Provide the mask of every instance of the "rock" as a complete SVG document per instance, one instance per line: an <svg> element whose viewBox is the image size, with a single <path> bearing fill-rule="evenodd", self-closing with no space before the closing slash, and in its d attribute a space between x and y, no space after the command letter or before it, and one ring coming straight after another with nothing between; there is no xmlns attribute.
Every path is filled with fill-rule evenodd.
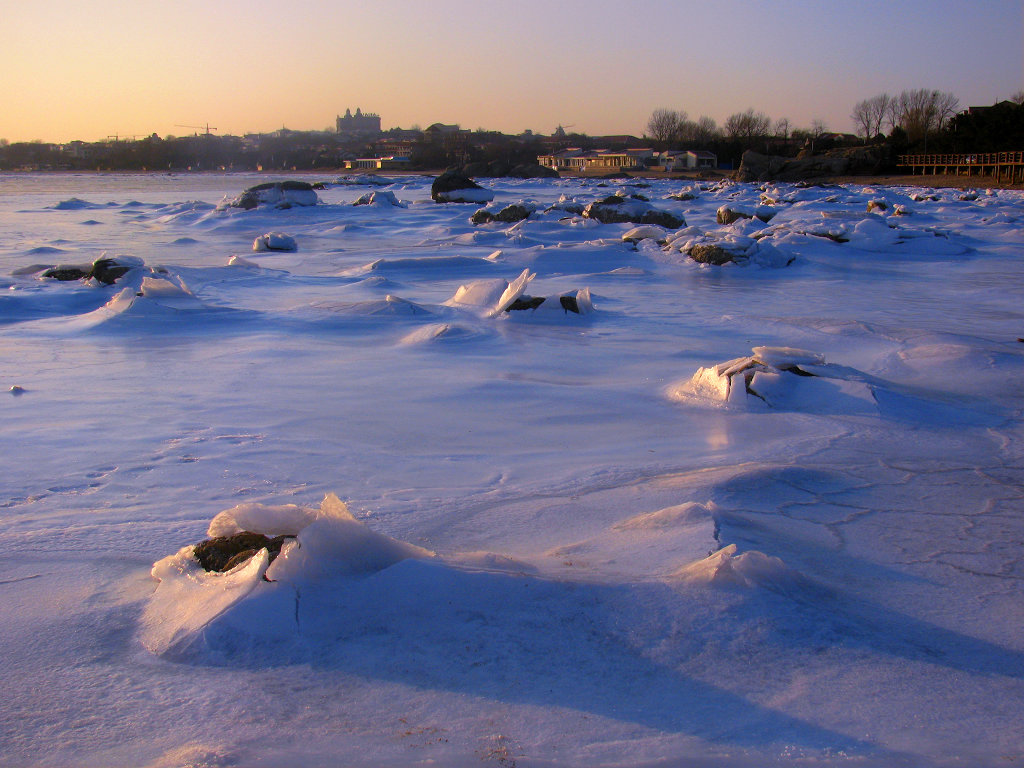
<svg viewBox="0 0 1024 768"><path fill-rule="evenodd" d="M515 166L508 175L515 178L529 179L542 178L560 178L559 173L554 169L534 163L532 164L523 164Z"/></svg>
<svg viewBox="0 0 1024 768"><path fill-rule="evenodd" d="M688 253L691 259L697 262L719 266L732 261L737 257L745 255L732 252L718 245L712 244L699 244L691 247Z"/></svg>
<svg viewBox="0 0 1024 768"><path fill-rule="evenodd" d="M497 178L507 176L509 172L510 168L506 162L498 160L489 162L486 176Z"/></svg>
<svg viewBox="0 0 1024 768"><path fill-rule="evenodd" d="M477 211L472 215L471 220L473 224L482 224L497 221L507 223L513 223L527 219L536 209L535 205L529 203L519 202L502 207L496 211L492 208L484 208Z"/></svg>
<svg viewBox="0 0 1024 768"><path fill-rule="evenodd" d="M290 180L279 182L270 182L253 186L243 191L241 195L229 202L228 206L250 210L260 205L272 205L278 208L288 208L293 205L304 206L312 206L318 203L319 199L312 185L307 182Z"/></svg>
<svg viewBox="0 0 1024 768"><path fill-rule="evenodd" d="M207 572L226 572L243 563L263 549L267 549L271 563L278 556L285 541L296 537L283 535L269 538L263 534L245 531L228 536L216 537L203 541L195 546L193 552L195 558Z"/></svg>
<svg viewBox="0 0 1024 768"><path fill-rule="evenodd" d="M439 203L460 202L473 202L480 203L493 201L493 193L481 187L468 177L458 172L452 171L447 171L435 179L431 188L431 198Z"/></svg>
<svg viewBox="0 0 1024 768"><path fill-rule="evenodd" d="M888 205L885 201L881 200L872 200L868 202L867 208L867 212L870 213L874 211L884 212L888 209Z"/></svg>
<svg viewBox="0 0 1024 768"><path fill-rule="evenodd" d="M536 210L536 206L522 203L513 203L501 209L493 218L497 221L508 223L514 223L526 219Z"/></svg>
<svg viewBox="0 0 1024 768"><path fill-rule="evenodd" d="M91 267L70 265L57 265L44 271L40 276L60 281L72 281L86 278L90 275Z"/></svg>
<svg viewBox="0 0 1024 768"><path fill-rule="evenodd" d="M82 279L94 279L106 285L112 285L121 277L132 269L144 266L144 262L140 258L126 256L114 257L102 256L91 265L87 267L80 265L60 265L51 268L42 273L42 277L65 281L70 281Z"/></svg>
<svg viewBox="0 0 1024 768"><path fill-rule="evenodd" d="M462 167L461 172L463 175L470 178L475 177L488 177L491 175L489 171L489 165L487 162L480 161L476 162L470 163Z"/></svg>
<svg viewBox="0 0 1024 768"><path fill-rule="evenodd" d="M658 225L673 230L686 226L685 219L670 212L655 208L645 201L617 196L611 196L603 200L590 203L582 211L583 217L594 219L603 223L629 223Z"/></svg>
<svg viewBox="0 0 1024 768"><path fill-rule="evenodd" d="M718 224L723 225L729 225L740 219L748 219L757 218L766 223L774 217L777 212L763 205L751 210L736 208L727 205L723 205L716 211L716 219Z"/></svg>
<svg viewBox="0 0 1024 768"><path fill-rule="evenodd" d="M90 276L98 281L108 285L112 285L121 277L136 266L141 266L141 264L126 264L113 258L99 258L93 265Z"/></svg>
<svg viewBox="0 0 1024 768"><path fill-rule="evenodd" d="M735 181L748 182L773 180L798 181L816 177L867 174L878 174L889 161L887 150L881 146L834 149L816 156L804 152L796 158L764 155L750 150L743 153L740 167L734 175Z"/></svg>

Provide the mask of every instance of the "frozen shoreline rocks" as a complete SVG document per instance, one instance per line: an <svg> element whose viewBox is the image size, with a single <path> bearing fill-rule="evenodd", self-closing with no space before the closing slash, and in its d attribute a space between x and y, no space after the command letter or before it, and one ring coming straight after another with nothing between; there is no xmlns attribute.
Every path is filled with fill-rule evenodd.
<svg viewBox="0 0 1024 768"><path fill-rule="evenodd" d="M472 215L471 221L474 225L485 224L494 221L505 223L513 223L524 220L537 210L537 204L524 201L505 205L500 204L480 209Z"/></svg>
<svg viewBox="0 0 1024 768"><path fill-rule="evenodd" d="M612 195L603 199L586 205L582 212L583 217L592 219L605 223L628 223L657 225L669 229L678 229L687 225L682 216L655 207L645 200L619 195Z"/></svg>
<svg viewBox="0 0 1024 768"><path fill-rule="evenodd" d="M492 201L494 196L492 192L483 188L468 177L460 173L448 171L435 178L431 187L431 197L435 202L442 203L459 202L486 203Z"/></svg>
<svg viewBox="0 0 1024 768"><path fill-rule="evenodd" d="M128 256L108 257L104 254L90 265L58 265L46 268L40 277L63 281L68 281L94 279L99 282L108 285L112 285L131 270L145 266L142 259Z"/></svg>
<svg viewBox="0 0 1024 768"><path fill-rule="evenodd" d="M282 209L288 208L292 206L315 206L320 201L312 185L307 182L291 180L277 182L270 182L253 186L243 191L238 197L226 202L225 206L250 210L262 205L267 205Z"/></svg>
<svg viewBox="0 0 1024 768"><path fill-rule="evenodd" d="M153 564L152 575L159 583L142 617L142 643L154 655L187 650L192 643L203 643L204 631L214 623L222 623L224 631L235 632L234 618L245 628L245 602L252 600L267 599L267 618L272 620L294 615L297 591L330 581L371 575L407 559L432 559L436 554L421 547L377 533L355 518L336 495L328 494L318 509L291 504L274 506L254 503L240 504L215 516L208 527L208 541L186 546ZM288 599L280 604L274 601L284 587Z"/></svg>

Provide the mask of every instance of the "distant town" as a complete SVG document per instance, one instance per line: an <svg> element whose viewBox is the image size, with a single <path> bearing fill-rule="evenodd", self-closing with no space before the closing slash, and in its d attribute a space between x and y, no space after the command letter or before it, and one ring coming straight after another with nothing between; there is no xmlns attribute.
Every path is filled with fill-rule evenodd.
<svg viewBox="0 0 1024 768"><path fill-rule="evenodd" d="M892 98L884 94L856 104L852 115L859 135L832 132L819 120L806 129L792 127L785 117L774 121L753 109L730 116L721 128L707 116L691 122L685 112L662 109L653 111L641 135L590 136L558 126L548 135L527 131L513 135L483 129L467 130L456 124L434 123L427 127L382 129L382 116L350 107L336 117L334 130L312 131L281 130L240 136L220 134L214 126L187 126L183 135L111 136L96 142L72 141L64 144L0 141L0 171L343 171L426 172L455 167L468 169L471 175L504 176L517 167L538 166L557 173L586 174L625 171L677 172L726 171L737 167L745 150L786 157L870 144L884 148L886 157L903 152L991 152L1024 148L1024 97L957 112L956 98L939 92L909 91Z"/></svg>

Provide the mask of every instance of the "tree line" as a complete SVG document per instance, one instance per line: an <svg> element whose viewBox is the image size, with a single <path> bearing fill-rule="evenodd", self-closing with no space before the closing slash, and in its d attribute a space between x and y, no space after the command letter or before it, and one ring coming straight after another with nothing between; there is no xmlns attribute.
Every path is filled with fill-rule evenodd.
<svg viewBox="0 0 1024 768"><path fill-rule="evenodd" d="M952 93L926 89L910 89L895 95L883 93L856 103L851 114L860 142L887 143L894 152L933 151L1000 151L1024 149L1024 90L1016 92L1009 100L985 109L960 112L959 100ZM662 149L716 149L727 157L747 149L778 154L793 154L803 149L822 151L837 143L849 143L831 133L823 120L815 118L809 127L794 128L788 118L771 119L766 113L750 109L730 115L721 127L707 115L692 121L685 110L658 108L651 113L644 134Z"/></svg>

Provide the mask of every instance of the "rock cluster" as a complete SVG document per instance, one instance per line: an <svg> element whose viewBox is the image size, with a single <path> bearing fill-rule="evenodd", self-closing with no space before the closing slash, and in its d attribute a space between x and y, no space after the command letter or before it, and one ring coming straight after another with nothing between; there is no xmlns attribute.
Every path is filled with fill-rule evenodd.
<svg viewBox="0 0 1024 768"><path fill-rule="evenodd" d="M514 223L526 219L536 210L536 206L531 203L520 202L507 205L483 208L477 211L472 215L471 220L474 225L489 223L495 221L506 223Z"/></svg>
<svg viewBox="0 0 1024 768"><path fill-rule="evenodd" d="M678 229L687 225L683 217L661 209L656 208L644 200L620 195L613 195L591 203L582 210L583 217L594 219L603 223L625 223L650 224L672 229Z"/></svg>
<svg viewBox="0 0 1024 768"><path fill-rule="evenodd" d="M832 150L820 155L802 153L795 158L766 155L748 150L742 155L741 164L734 177L736 181L747 182L775 180L786 181L796 181L825 176L835 176L879 173L886 166L887 158L879 147L856 147Z"/></svg>
<svg viewBox="0 0 1024 768"><path fill-rule="evenodd" d="M42 273L42 277L63 281L71 281L83 279L94 279L106 285L112 285L130 270L144 265L143 260L133 257L109 257L103 256L90 265L59 265L48 268Z"/></svg>

